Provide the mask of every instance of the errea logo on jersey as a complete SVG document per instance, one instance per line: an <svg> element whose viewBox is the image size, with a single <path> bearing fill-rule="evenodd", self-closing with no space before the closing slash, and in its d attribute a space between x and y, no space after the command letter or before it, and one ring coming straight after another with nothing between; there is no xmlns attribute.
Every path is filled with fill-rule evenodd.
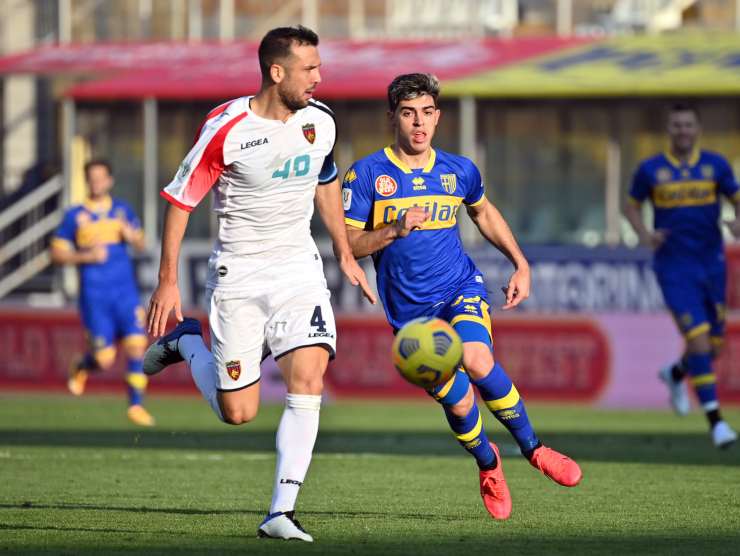
<svg viewBox="0 0 740 556"><path fill-rule="evenodd" d="M267 137L262 138L242 143L240 143L240 147L242 151L243 150L253 147L258 146L265 144L268 144L269 142Z"/></svg>

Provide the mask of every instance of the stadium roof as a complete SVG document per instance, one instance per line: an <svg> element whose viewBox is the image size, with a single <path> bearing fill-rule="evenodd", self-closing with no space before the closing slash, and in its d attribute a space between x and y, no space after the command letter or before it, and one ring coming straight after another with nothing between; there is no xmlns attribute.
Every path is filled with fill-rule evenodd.
<svg viewBox="0 0 740 556"><path fill-rule="evenodd" d="M428 70L442 79L444 96L474 96L480 98L542 98L740 95L740 35L715 33L623 37L604 39L563 39L552 37L430 42L408 41L385 42L324 41L321 46L323 80L317 95L324 99L365 99L384 98L388 82L399 73ZM213 43L94 44L47 47L0 59L0 74L25 73L76 77L64 94L78 99L111 100L151 98L186 100L231 98L256 91L260 84L255 42Z"/></svg>
<svg viewBox="0 0 740 556"><path fill-rule="evenodd" d="M92 44L43 47L33 51L0 59L0 74L30 73L34 74L74 76L79 79L64 94L80 99L138 99L152 97L163 99L206 99L235 97L258 89L260 81L257 59L257 44L244 42L222 43L208 43ZM320 88L320 98L342 99L381 98L385 96L387 84L398 74L414 71L429 71L446 81L462 78L583 43L582 39L563 39L549 37L499 40L424 42L372 42L326 41L321 44L323 82Z"/></svg>

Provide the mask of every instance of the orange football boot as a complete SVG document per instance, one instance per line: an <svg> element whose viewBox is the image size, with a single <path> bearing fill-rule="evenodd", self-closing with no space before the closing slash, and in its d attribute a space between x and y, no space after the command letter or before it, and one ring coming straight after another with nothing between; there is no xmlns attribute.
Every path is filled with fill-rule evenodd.
<svg viewBox="0 0 740 556"><path fill-rule="evenodd" d="M541 446L534 451L530 460L530 464L541 471L547 477L557 483L564 486L571 487L575 486L581 481L582 475L582 471L576 462L570 458L546 446Z"/></svg>
<svg viewBox="0 0 740 556"><path fill-rule="evenodd" d="M75 362L71 365L67 383L68 390L75 396L80 396L84 393L86 384L89 374L88 370L83 368L80 363Z"/></svg>
<svg viewBox="0 0 740 556"><path fill-rule="evenodd" d="M510 493L503 474L502 463L497 446L491 441L491 446L497 458L497 465L494 469L486 470L480 470L479 474L480 480L480 490L482 499L487 510L494 519L501 520L505 520L509 518L512 508L512 501Z"/></svg>
<svg viewBox="0 0 740 556"><path fill-rule="evenodd" d="M147 427L151 427L155 425L155 421L151 414L141 405L130 405L127 411L127 416L130 421L137 425Z"/></svg>

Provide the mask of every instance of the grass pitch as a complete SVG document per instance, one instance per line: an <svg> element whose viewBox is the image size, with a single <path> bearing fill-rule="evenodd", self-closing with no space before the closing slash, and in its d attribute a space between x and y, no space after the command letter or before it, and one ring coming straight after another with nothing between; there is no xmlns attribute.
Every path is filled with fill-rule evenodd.
<svg viewBox="0 0 740 556"><path fill-rule="evenodd" d="M738 554L740 550L740 445L721 453L711 446L702 416L696 414L680 419L667 412L606 411L580 407L530 406L529 413L544 442L576 458L585 472L580 486L569 490L548 481L514 452L509 434L487 413L486 429L502 448L505 470L515 505L509 521L495 523L485 512L479 497L475 464L454 441L437 406L431 401L325 404L315 458L299 499L297 516L317 542L310 543L258 540L254 534L270 503L274 467L274 433L282 408L265 405L256 421L240 428L219 424L201 398L151 396L148 406L159 422L154 430L141 430L126 422L123 397L97 396L75 399L59 395L4 394L0 399L0 551L18 554L342 554L424 555L453 554ZM740 411L724 411L729 423L740 428Z"/></svg>

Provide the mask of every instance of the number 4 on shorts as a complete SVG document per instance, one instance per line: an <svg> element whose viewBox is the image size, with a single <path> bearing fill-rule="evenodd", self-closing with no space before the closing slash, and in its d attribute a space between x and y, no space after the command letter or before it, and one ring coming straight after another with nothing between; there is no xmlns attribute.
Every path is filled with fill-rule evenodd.
<svg viewBox="0 0 740 556"><path fill-rule="evenodd" d="M325 327L326 321L322 318L321 306L316 305L313 314L310 321L310 325L317 328L318 332L327 332Z"/></svg>

